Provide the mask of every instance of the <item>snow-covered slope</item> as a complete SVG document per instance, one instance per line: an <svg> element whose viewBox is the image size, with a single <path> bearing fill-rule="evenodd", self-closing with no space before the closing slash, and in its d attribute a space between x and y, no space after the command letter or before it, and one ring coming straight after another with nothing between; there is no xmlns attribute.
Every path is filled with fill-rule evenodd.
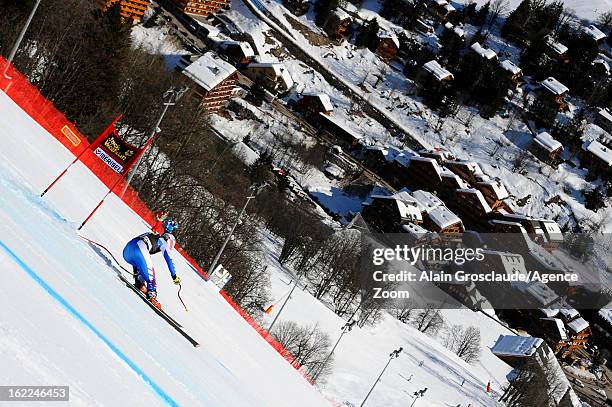
<svg viewBox="0 0 612 407"><path fill-rule="evenodd" d="M189 308L187 314L176 297L176 289L160 259L155 260L160 298L165 310L176 318L202 345L195 349L155 314L118 280L115 268L76 235L76 227L104 194L106 189L85 167L78 165L42 199L37 195L73 157L66 150L14 104L4 93L0 93L0 240L0 380L3 385L70 385L72 405L132 406L173 405L200 406L287 406L289 396L293 406L327 406L322 396L283 359L180 257L176 262L183 284L183 296ZM104 244L119 258L123 244L130 238L147 230L143 220L112 195L82 231L85 235Z"/></svg>
<svg viewBox="0 0 612 407"><path fill-rule="evenodd" d="M389 358L391 352L401 346L403 350L402 354L392 362L366 403L368 407L402 407L411 405L415 391L428 387L426 395L414 404L419 407L476 406L489 407L499 405L497 401L507 383L506 376L512 369L489 351L500 334L512 334L509 330L484 315L464 308L455 310L441 310L446 323L464 326L475 326L480 329L482 353L479 362L470 365L440 344L445 334L441 333L436 337L431 337L387 315L376 327L355 328L344 335L334 354L333 370L322 389L323 394L334 402L336 406L359 406ZM346 321L338 316L308 292L296 289L280 315L278 321L294 321L301 325L316 325L323 331L329 334L332 344L336 342ZM268 235L265 240L268 254L267 262L271 273L272 295L277 301L285 299L290 289L291 275L276 260L274 253L278 251L279 242L272 236ZM277 315L282 305L278 303L269 317L269 324ZM491 383L493 396L486 393L487 382Z"/></svg>

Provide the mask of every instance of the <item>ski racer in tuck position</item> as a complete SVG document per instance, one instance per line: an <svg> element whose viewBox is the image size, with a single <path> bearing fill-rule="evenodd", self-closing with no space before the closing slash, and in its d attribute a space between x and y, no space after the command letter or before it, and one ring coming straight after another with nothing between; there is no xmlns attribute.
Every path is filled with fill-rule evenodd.
<svg viewBox="0 0 612 407"><path fill-rule="evenodd" d="M135 281L135 287L145 294L151 303L156 307L161 310L161 305L157 299L156 281L155 272L152 263L151 255L162 252L173 281L177 286L180 282L180 278L177 275L170 252L175 248L176 240L172 232L178 228L178 223L172 219L168 218L163 221L163 229L164 233L160 235L153 232L143 234L134 238L127 243L123 251L123 256L126 261L133 266Z"/></svg>

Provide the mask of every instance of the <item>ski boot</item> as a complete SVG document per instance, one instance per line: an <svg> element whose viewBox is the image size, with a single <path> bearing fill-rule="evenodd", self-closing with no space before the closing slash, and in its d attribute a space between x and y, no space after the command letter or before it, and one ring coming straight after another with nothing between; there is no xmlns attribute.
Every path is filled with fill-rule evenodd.
<svg viewBox="0 0 612 407"><path fill-rule="evenodd" d="M156 297L156 291L151 290L151 291L146 292L147 298L155 307L161 311L162 309L161 302L160 304ZM146 287L145 285L145 289L146 291Z"/></svg>

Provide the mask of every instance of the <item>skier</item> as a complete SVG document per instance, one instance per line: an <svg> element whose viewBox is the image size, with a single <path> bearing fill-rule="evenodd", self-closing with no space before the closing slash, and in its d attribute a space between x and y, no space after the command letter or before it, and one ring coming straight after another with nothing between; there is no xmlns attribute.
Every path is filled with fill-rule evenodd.
<svg viewBox="0 0 612 407"><path fill-rule="evenodd" d="M174 248L176 241L172 233L178 227L178 223L170 218L166 218L163 223L163 229L164 233L162 235L152 232L143 234L134 238L128 242L123 251L123 256L126 261L133 266L136 288L146 295L150 302L157 308L161 310L161 305L157 299L156 282L155 273L151 259L151 255L162 252L174 283L178 285L181 279L177 276L173 261L170 253Z"/></svg>

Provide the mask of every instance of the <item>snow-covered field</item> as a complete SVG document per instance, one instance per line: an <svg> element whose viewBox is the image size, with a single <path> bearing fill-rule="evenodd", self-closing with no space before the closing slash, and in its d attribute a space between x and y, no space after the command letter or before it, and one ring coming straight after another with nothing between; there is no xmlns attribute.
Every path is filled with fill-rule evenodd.
<svg viewBox="0 0 612 407"><path fill-rule="evenodd" d="M494 395L499 396L511 368L496 357L489 350L499 335L512 333L488 317L467 309L441 310L446 323L464 326L476 326L480 329L482 340L482 354L479 362L470 365L441 345L438 338L428 336L386 314L383 321L374 327L356 328L344 335L334 354L333 372L322 387L322 393L337 405L348 402L355 406L360 404L388 359L391 352L401 346L404 350L398 359L393 361L367 402L366 406L403 407L414 401L412 393L427 387L429 391L414 405L438 407L462 405L483 406L497 405L493 398L486 393L487 382L491 382ZM303 325L317 325L329 335L333 344L337 340L346 321L336 315L321 302L305 291L296 289L279 317L279 321L291 320ZM289 294L292 274L279 265L276 258L279 242L269 235L265 235L267 259L271 276L273 299L282 300ZM271 323L281 306L279 302L267 319L267 324Z"/></svg>
<svg viewBox="0 0 612 407"><path fill-rule="evenodd" d="M612 0L565 0L563 1L565 8L572 10L575 15L580 19L591 21L596 21L600 15L607 11L612 10ZM510 10L516 8L521 2L521 0L508 0L507 3ZM466 4L470 2L467 0L457 0L450 3L462 4ZM479 6L485 4L488 0L474 0Z"/></svg>
<svg viewBox="0 0 612 407"><path fill-rule="evenodd" d="M83 166L77 165L41 200L38 193L73 159L68 151L21 111L4 93L0 93L0 166L3 176L0 180L0 305L0 382L4 385L70 385L72 405L135 406L170 405L201 406L286 406L290 397L291 405L308 407L329 405L322 396L257 334L182 258L177 258L176 265L183 284L183 297L189 308L188 314L183 310L162 259L155 259L160 299L166 311L175 317L202 346L196 349L158 317L117 279L115 268L76 235L76 228L105 192L104 186ZM118 257L126 240L148 230L143 221L116 197L111 196L81 232L86 236L103 243Z"/></svg>

